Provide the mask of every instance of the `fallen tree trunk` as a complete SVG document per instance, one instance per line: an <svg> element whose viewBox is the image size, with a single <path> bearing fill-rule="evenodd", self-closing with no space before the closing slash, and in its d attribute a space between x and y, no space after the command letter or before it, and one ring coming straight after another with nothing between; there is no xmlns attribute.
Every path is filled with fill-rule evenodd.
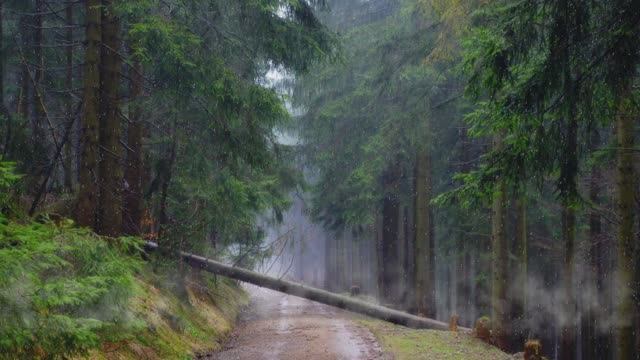
<svg viewBox="0 0 640 360"><path fill-rule="evenodd" d="M320 289L285 280L264 275L253 271L224 264L220 262L185 252L179 252L182 259L192 267L204 270L209 272L291 295L300 297L342 309L362 314L393 323L413 328L426 329L449 330L449 324L432 319L417 316L396 310L362 301L346 296L337 294ZM158 245L153 242L147 242L145 248L150 251L158 250ZM470 329L459 327L459 331L470 331Z"/></svg>

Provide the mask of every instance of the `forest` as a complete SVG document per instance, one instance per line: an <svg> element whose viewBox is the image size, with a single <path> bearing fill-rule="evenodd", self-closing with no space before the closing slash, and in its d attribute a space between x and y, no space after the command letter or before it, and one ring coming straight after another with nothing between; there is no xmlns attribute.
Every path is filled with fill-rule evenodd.
<svg viewBox="0 0 640 360"><path fill-rule="evenodd" d="M185 252L369 302L394 310L459 326L503 354L524 353L523 359L640 360L640 176L640 0L0 0L0 359L109 359L110 346L121 343L132 358L236 358L255 359L245 352L226 357L223 332L231 332L246 295L255 309L278 300L217 275L202 274L179 254ZM361 335L365 321L340 315L340 326ZM376 324L370 329L385 354L398 350L382 339ZM344 355L329 358L385 358L374 350L366 356ZM294 347L279 355L265 358L297 359ZM389 358L438 358L427 354L396 355ZM442 359L481 359L495 356L476 354ZM166 328L189 340L168 340ZM145 250L145 242L158 245L153 254ZM232 338L248 326L241 320ZM160 295L169 306L158 311ZM532 356L524 343L539 347Z"/></svg>

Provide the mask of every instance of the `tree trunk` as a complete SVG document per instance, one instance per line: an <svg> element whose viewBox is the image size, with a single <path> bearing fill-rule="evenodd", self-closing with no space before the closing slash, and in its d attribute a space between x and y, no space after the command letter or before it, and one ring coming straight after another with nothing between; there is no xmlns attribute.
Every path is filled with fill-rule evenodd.
<svg viewBox="0 0 640 360"><path fill-rule="evenodd" d="M343 233L336 237L337 245L336 260L337 258L336 267L336 272L337 276L336 281L336 288L338 292L344 292L346 285L346 275L348 263L347 262L346 245L347 241L345 233Z"/></svg>
<svg viewBox="0 0 640 360"><path fill-rule="evenodd" d="M65 14L67 27L65 35L66 47L65 51L66 59L66 68L65 85L66 89L69 93L65 98L65 107L66 123L70 123L72 120L72 107L73 107L71 94L73 87L73 3L68 3ZM74 187L74 177L72 169L73 157L73 145L71 141L66 141L64 149L64 157L63 161L64 181L66 189L70 192L72 192Z"/></svg>
<svg viewBox="0 0 640 360"><path fill-rule="evenodd" d="M414 227L414 219L415 215L414 204L409 204L404 207L405 227L405 234L406 238L405 245L405 265L406 289L405 289L407 298L405 304L406 310L412 313L416 313L415 277L415 263L414 244L415 240Z"/></svg>
<svg viewBox="0 0 640 360"><path fill-rule="evenodd" d="M458 226L460 230L457 237L459 252L458 254L459 264L457 271L456 312L459 317L460 323L465 323L473 325L475 319L471 316L473 304L473 300L471 296L471 286L472 282L471 267L471 246L470 241L473 241L468 237L469 229L468 220L461 218ZM458 131L458 142L460 145L459 163L458 170L461 174L470 171L470 159L468 145L467 129L463 124Z"/></svg>
<svg viewBox="0 0 640 360"><path fill-rule="evenodd" d="M601 179L601 174L599 166L595 164L591 166L589 181L589 199L592 204L589 213L588 265L591 269L587 276L588 286L595 286L595 303L601 303L602 297L601 298L602 287L604 279L602 238L601 231L601 217L598 211L595 207L600 205ZM606 340L599 334L598 327L598 321L604 321L604 318L597 317L598 313L595 309L588 309L583 317L583 321L582 330L583 334L582 347L582 355L585 360L598 360L604 358L606 355L600 352L599 348L603 346ZM594 151L598 149L600 141L598 131L594 129L590 141L590 150Z"/></svg>
<svg viewBox="0 0 640 360"><path fill-rule="evenodd" d="M25 24L25 31L31 35L31 43L26 42L26 47L32 50L26 55L24 55L22 60L24 64L25 76L24 80L31 83L33 87L33 96L25 99L25 106L31 103L33 111L31 121L33 146L32 175L34 175L27 187L30 192L37 188L39 177L45 170L48 165L48 154L47 141L44 130L45 113L43 108L42 89L44 62L42 51L43 32L42 15L44 8L43 0L36 0L34 11L29 24ZM29 67L29 63L33 64L34 72L32 73Z"/></svg>
<svg viewBox="0 0 640 360"><path fill-rule="evenodd" d="M576 231L576 211L573 203L577 190L576 179L578 168L577 132L578 128L576 102L577 91L576 84L572 81L570 70L565 69L565 87L569 101L569 107L567 113L567 132L565 141L563 161L561 165L560 176L563 182L561 190L562 202L562 237L564 245L563 264L563 286L564 290L563 309L566 320L561 329L560 352L560 360L574 360L576 356L576 331L575 327L576 311L576 302L573 288L574 284L574 254Z"/></svg>
<svg viewBox="0 0 640 360"><path fill-rule="evenodd" d="M406 262L405 260L407 255L406 248L407 243L406 228L405 206L399 204L398 215L398 244L397 248L399 265L399 276L397 280L398 292L398 308L405 310L407 302L407 289L408 285L407 281Z"/></svg>
<svg viewBox="0 0 640 360"><path fill-rule="evenodd" d="M324 288L330 291L332 290L333 282L333 269L332 265L333 259L333 237L329 235L325 235L325 275L324 282L325 280Z"/></svg>
<svg viewBox="0 0 640 360"><path fill-rule="evenodd" d="M515 200L516 215L515 238L514 236L515 243L514 250L515 254L517 274L514 286L516 292L513 297L513 315L517 322L517 328L514 325L513 338L519 344L523 342L526 338L527 310L528 264L527 210L525 190L520 188L520 192Z"/></svg>
<svg viewBox="0 0 640 360"><path fill-rule="evenodd" d="M6 112L4 93L5 67L5 57L1 55L0 62L0 107L2 110L0 116L4 117L4 122L6 123L5 138L3 142L0 156L3 160L8 152L12 137L12 123L7 110ZM4 49L4 0L0 0L0 49Z"/></svg>
<svg viewBox="0 0 640 360"><path fill-rule="evenodd" d="M493 196L492 213L492 293L491 298L492 320L492 333L496 344L500 349L508 349L509 329L509 313L507 307L507 286L508 280L507 276L508 266L508 244L506 234L505 222L506 208L506 182L502 179L497 179L495 192ZM498 147L501 146L501 140L496 140L494 146Z"/></svg>
<svg viewBox="0 0 640 360"><path fill-rule="evenodd" d="M575 301L573 291L573 278L574 252L576 219L575 210L570 204L564 203L562 209L562 237L564 241L563 268L563 277L564 299L563 304L566 321L561 330L561 347L560 358L566 360L571 360L575 359L575 331L574 327L575 315Z"/></svg>
<svg viewBox="0 0 640 360"><path fill-rule="evenodd" d="M431 317L435 316L435 286L434 281L435 277L434 270L433 257L434 242L432 236L432 220L430 206L432 189L431 170L431 157L428 149L422 149L417 152L415 168L415 217L414 215L415 229L414 254L415 258L414 264L415 268L415 285L416 307L417 314L424 316Z"/></svg>
<svg viewBox="0 0 640 360"><path fill-rule="evenodd" d="M634 142L634 122L633 111L634 105L629 95L632 87L628 84L628 89L622 92L623 97L620 101L616 120L617 150L617 189L616 204L618 219L618 243L617 296L618 300L616 310L617 359L631 359L634 354L634 335L633 331L634 307L633 291L634 239L633 229L634 225L634 200L636 199L633 150Z"/></svg>
<svg viewBox="0 0 640 360"><path fill-rule="evenodd" d="M336 234L335 239L335 259L334 268L335 272L334 287L337 292L341 292L344 288L343 280L344 274L344 256L343 245L344 241L343 234Z"/></svg>
<svg viewBox="0 0 640 360"><path fill-rule="evenodd" d="M19 92L16 110L17 115L23 120L27 120L29 117L29 111L30 85L28 69L26 63L22 63L20 66L20 90ZM28 31L28 23L26 15L21 15L18 24L18 28L20 33L19 46L23 49L27 47L29 42L27 37Z"/></svg>
<svg viewBox="0 0 640 360"><path fill-rule="evenodd" d="M26 63L22 63L20 66L20 89L17 104L16 111L19 117L23 120L27 120L29 117L29 112L30 84L28 69ZM22 15L19 20L18 27L20 34L19 46L23 49L27 47L29 42L27 37L28 29L27 19L26 15Z"/></svg>
<svg viewBox="0 0 640 360"><path fill-rule="evenodd" d="M382 262L381 266L383 274L382 277L382 298L385 303L397 306L399 299L398 300L400 290L398 284L400 280L400 266L398 246L400 245L398 237L400 204L397 194L397 185L399 178L399 165L396 163L392 163L383 176L383 183L385 194L383 201L382 220L383 224L382 233Z"/></svg>
<svg viewBox="0 0 640 360"><path fill-rule="evenodd" d="M560 188L562 207L562 236L564 245L563 264L563 285L564 290L563 311L566 319L561 328L560 350L559 359L564 360L574 360L576 356L575 304L576 304L573 288L574 249L575 245L576 217L574 202L576 198L577 188L576 179L578 171L578 163L577 134L578 128L577 117L578 83L574 80L572 59L574 58L574 51L567 42L562 44L563 72L563 86L567 103L565 117L567 122L563 150L563 155L560 167ZM575 18L576 8L571 6L571 2L563 0L559 4L559 10L564 13L564 35L569 39L572 31L571 25Z"/></svg>
<svg viewBox="0 0 640 360"><path fill-rule="evenodd" d="M413 328L448 330L450 326L446 323L431 319L417 316L393 309L358 300L352 297L335 294L330 292L297 283L268 276L252 271L224 264L220 262L185 252L179 252L180 257L190 266L199 269L277 291L307 299L354 312L366 315L386 321ZM158 244L148 241L144 247L149 251L159 250ZM458 327L458 331L469 332L469 328Z"/></svg>
<svg viewBox="0 0 640 360"><path fill-rule="evenodd" d="M167 160L166 174L164 174L164 178L161 189L161 193L159 215L159 223L158 238L161 239L165 238L165 235L169 221L167 207L168 192L172 176L172 172L176 157L177 145L175 137L175 124L174 122L171 132L172 143L169 152L169 157Z"/></svg>
<svg viewBox="0 0 640 360"><path fill-rule="evenodd" d="M44 150L42 157L46 160L46 149L43 126L44 127L45 114L42 84L44 77L44 58L42 50L43 34L43 19L42 14L44 11L44 0L36 0L35 5L35 14L33 18L33 36L34 40L33 47L33 53L35 65L34 78L34 102L35 106L34 121L36 132L35 134L36 144L41 147L40 151Z"/></svg>
<svg viewBox="0 0 640 360"><path fill-rule="evenodd" d="M80 141L81 148L79 172L79 191L76 212L76 220L79 225L96 228L96 220L98 197L98 142L100 99L100 55L101 33L101 0L86 0L86 42L83 93L84 110L81 124Z"/></svg>
<svg viewBox="0 0 640 360"><path fill-rule="evenodd" d="M375 223L375 264L377 271L376 275L377 275L376 279L377 295L380 300L384 298L384 276L383 269L384 271L383 262L383 215L381 211L380 213L376 214Z"/></svg>
<svg viewBox="0 0 640 360"><path fill-rule="evenodd" d="M632 292L635 303L634 309L635 343L634 347L635 351L634 355L636 359L640 359L640 301L637 300L640 299L640 221L636 221L637 226L636 231L636 244L633 256L633 268L634 268ZM635 208L636 214L640 213L640 199L638 199ZM636 198L640 193L638 187L638 183L634 184L636 191ZM634 173L637 173L638 169L634 167Z"/></svg>
<svg viewBox="0 0 640 360"><path fill-rule="evenodd" d="M119 90L121 70L121 59L118 53L121 44L120 35L120 21L115 15L112 8L112 0L103 0L102 17L101 82L100 117L100 133L99 137L100 147L99 179L100 193L98 216L98 233L109 236L118 236L122 230L122 203L123 172L121 161L121 147L120 142L121 126L119 110Z"/></svg>
<svg viewBox="0 0 640 360"><path fill-rule="evenodd" d="M0 106L3 110L4 113L5 105L4 91L5 69L5 57L3 53L0 59ZM4 41L4 0L0 0L0 49L4 49L5 46ZM8 125L11 122L6 119ZM8 131L10 133L10 127ZM5 150L3 147L3 153ZM7 114L2 114L6 116Z"/></svg>
<svg viewBox="0 0 640 360"><path fill-rule="evenodd" d="M127 185L125 192L124 212L125 216L123 220L125 233L131 235L139 235L141 232L141 223L143 207L143 185L142 181L143 167L143 151L142 147L143 129L141 114L141 107L139 102L142 95L142 67L138 61L135 61L133 69L130 73L131 81L130 93L131 101L129 117L128 133L127 164L125 174L125 181Z"/></svg>

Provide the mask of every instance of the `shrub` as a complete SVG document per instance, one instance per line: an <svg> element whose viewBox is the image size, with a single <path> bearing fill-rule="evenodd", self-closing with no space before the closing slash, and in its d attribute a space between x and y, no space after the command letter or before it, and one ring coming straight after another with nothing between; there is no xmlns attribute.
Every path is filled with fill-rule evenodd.
<svg viewBox="0 0 640 360"><path fill-rule="evenodd" d="M21 177L15 173L15 162L0 161L0 222L3 218L3 214L11 210L13 203L11 200L12 189L14 185Z"/></svg>
<svg viewBox="0 0 640 360"><path fill-rule="evenodd" d="M60 224L46 223L19 224L0 218L0 314L0 358L22 359L44 358L55 359L83 353L105 341L118 340L130 333L137 323L128 312L127 305L133 290L133 277L141 262L132 254L131 249L141 246L134 238L126 238L106 240L86 230L73 228L71 221L64 221Z"/></svg>

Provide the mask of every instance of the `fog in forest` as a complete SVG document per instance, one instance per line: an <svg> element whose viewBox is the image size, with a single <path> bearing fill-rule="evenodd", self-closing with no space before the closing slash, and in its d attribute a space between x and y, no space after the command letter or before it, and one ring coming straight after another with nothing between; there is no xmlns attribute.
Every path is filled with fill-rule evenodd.
<svg viewBox="0 0 640 360"><path fill-rule="evenodd" d="M640 0L507 0L8 0L0 2L0 359L134 358L159 359L284 359L415 359L640 360Z"/></svg>
<svg viewBox="0 0 640 360"><path fill-rule="evenodd" d="M390 307L416 313L415 293L416 229L416 171L411 148L429 141L432 198L456 188L461 183L454 174L468 172L483 163L483 155L491 146L491 139L473 134L477 125L464 119L471 105L458 99L465 87L459 69L443 69L443 62L459 61L454 54L435 64L427 58L437 51L459 51L439 48L442 42L454 41L458 26L468 26L462 19L455 19L456 11L468 11L471 4L446 5L442 2L424 11L439 12L446 25L438 24L432 13L421 19L410 11L420 11L404 2L373 0L330 3L329 10L320 12L321 21L344 38L344 57L330 65L319 65L316 72L274 87L296 101L295 123L287 132L302 155L298 161L311 188L291 194L293 205L286 213L281 224L269 230L267 239L283 241L284 249L276 255L279 265L291 279L345 294L356 286L371 300ZM570 251L565 248L566 219L551 177L532 179L531 186L508 191L504 207L506 285L502 301L509 318L508 331L513 352L523 339L541 339L548 356L561 359L562 329L574 329L574 358L603 359L615 354L614 330L630 321L614 311L631 284L620 284L616 277L616 220L612 219L615 202L615 168L596 159L611 140L611 126L587 129L598 134L589 136L576 185L581 197L573 215L574 242ZM472 327L481 316L492 317L492 255L491 202L465 207L460 203L435 201L430 207L433 267L433 308L428 315L445 322L457 314L461 325ZM379 171L380 183L370 188L340 188L327 188L333 181L322 176L337 176L336 182L350 182L363 171ZM423 116L430 125L431 134L412 140L414 126L400 123L403 116ZM365 161L395 162L399 169L369 168ZM432 94L425 102L439 106L421 115L421 91ZM327 168L316 152L325 151L324 156L339 162L343 169ZM348 204L368 191L374 201L363 203L372 208L357 209L364 204ZM398 220L388 221L384 202L395 196L392 212ZM567 285L564 280L567 255L571 257L572 282ZM366 116L379 117L374 111L389 111L392 119L360 120ZM368 220L351 222L349 211L358 211ZM398 178L384 184L390 171L397 171ZM384 249L385 236L392 236L395 243ZM568 290L571 294L572 311L566 309ZM420 49L401 49L407 41ZM403 100L403 91L419 92ZM356 150L339 142L354 141ZM359 46L380 46L380 52ZM313 198L328 196L339 196L326 201ZM342 214L330 213L335 205ZM448 74L430 74L439 70Z"/></svg>

